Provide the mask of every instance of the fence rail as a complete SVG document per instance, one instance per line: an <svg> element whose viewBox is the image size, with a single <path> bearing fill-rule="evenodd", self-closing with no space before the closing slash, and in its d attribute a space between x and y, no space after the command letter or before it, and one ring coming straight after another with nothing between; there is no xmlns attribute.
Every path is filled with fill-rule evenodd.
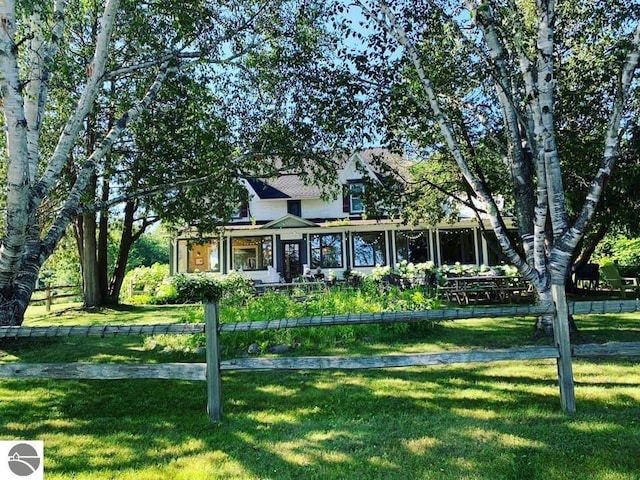
<svg viewBox="0 0 640 480"><path fill-rule="evenodd" d="M172 363L135 365L125 364L61 363L9 363L0 365L0 378L40 378L63 379L102 379L106 380L127 379L164 379L187 380L206 380L206 364L198 363Z"/></svg>
<svg viewBox="0 0 640 480"><path fill-rule="evenodd" d="M331 369L347 370L352 369L368 369L444 365L463 363L480 363L497 361L555 359L559 356L556 347L543 346L493 350L452 351L432 353L353 357L324 356L258 358L242 358L220 361L220 371L312 370ZM119 364L59 363L7 363L0 366L0 378L40 378L63 379L163 379L205 381L207 363L170 363L137 365ZM640 356L640 342L616 342L604 344L586 344L572 346L572 357L630 356Z"/></svg>
<svg viewBox="0 0 640 480"><path fill-rule="evenodd" d="M54 299L68 298L82 296L81 285L69 285L53 286L47 285L47 287L35 289L33 294L44 292L45 296L42 298L31 298L30 302L31 304L44 302L46 307L46 311L49 312ZM68 293L60 293L60 291L64 291ZM68 290L74 290L71 292Z"/></svg>
<svg viewBox="0 0 640 480"><path fill-rule="evenodd" d="M457 320L479 318L500 318L522 316L534 316L554 313L553 307L543 307L532 305L488 307L476 306L456 309L352 314L304 317L272 320L229 323L221 323L218 327L218 332L225 333L271 330L277 329L389 323ZM188 323L185 324L121 325L61 326L32 327L18 326L8 326L0 327L0 338L37 337L143 335L174 334L188 334L205 333L206 323ZM572 302L568 304L569 314L584 314L629 313L640 311L640 299L634 300L617 300Z"/></svg>
<svg viewBox="0 0 640 480"><path fill-rule="evenodd" d="M547 309L534 306L492 307L477 307L448 310L432 310L417 312L323 316L260 322L219 323L217 304L205 304L205 323L156 325L129 325L29 327L0 327L0 338L141 335L207 333L206 363L123 364L53 363L40 364L8 363L0 364L0 378L113 379L155 379L206 380L208 387L208 412L212 421L220 421L222 417L222 390L221 371L341 369L385 368L512 360L555 359L559 362L563 359L563 349L558 346L525 347L497 350L479 350L355 357L322 356L306 357L241 358L221 360L218 334L225 332L238 332L285 328L314 327L340 325L451 320L475 318L527 316L554 313ZM640 342L577 345L570 346L569 357L610 356L640 356ZM566 305L567 312L574 314L630 313L640 311L640 300L610 301L577 302ZM574 383L570 367L571 378L563 378L559 364L559 379L562 401L563 383Z"/></svg>
<svg viewBox="0 0 640 480"><path fill-rule="evenodd" d="M92 336L143 335L178 334L188 334L203 333L205 330L205 323L189 323L185 324L167 324L145 325L102 325L80 326L56 326L36 327L14 326L0 327L0 339L5 338L34 337L68 337L81 336L85 337Z"/></svg>

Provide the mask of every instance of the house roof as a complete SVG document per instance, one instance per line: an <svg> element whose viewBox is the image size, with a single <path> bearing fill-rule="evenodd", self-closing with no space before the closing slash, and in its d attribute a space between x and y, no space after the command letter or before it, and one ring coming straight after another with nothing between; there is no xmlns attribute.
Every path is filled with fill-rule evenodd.
<svg viewBox="0 0 640 480"><path fill-rule="evenodd" d="M301 176L293 173L284 173L277 177L268 179L246 178L247 182L261 200L278 199L298 199L321 198L323 191L323 187L312 184L305 184ZM338 169L343 171L354 156L363 161L379 181L384 181L385 173L380 173L376 165L383 164L397 172L401 172L406 169L407 159L400 154L391 153L388 149L380 148L370 148L358 151L338 162L342 166Z"/></svg>
<svg viewBox="0 0 640 480"><path fill-rule="evenodd" d="M253 189L260 199L275 199L290 198L290 196L283 192L279 189L269 184L264 181L251 178L246 178L247 181L251 187Z"/></svg>
<svg viewBox="0 0 640 480"><path fill-rule="evenodd" d="M402 176L406 174L408 169L412 162L404 155L393 152L386 148L377 147L364 149L358 152L363 161L367 163L381 181L386 176L380 173L378 167L384 165L385 170L389 169Z"/></svg>
<svg viewBox="0 0 640 480"><path fill-rule="evenodd" d="M285 174L273 179L265 180L247 179L248 183L260 199L292 199L315 198L320 198L322 191L320 187L313 185L305 185L303 181L298 175L290 174Z"/></svg>

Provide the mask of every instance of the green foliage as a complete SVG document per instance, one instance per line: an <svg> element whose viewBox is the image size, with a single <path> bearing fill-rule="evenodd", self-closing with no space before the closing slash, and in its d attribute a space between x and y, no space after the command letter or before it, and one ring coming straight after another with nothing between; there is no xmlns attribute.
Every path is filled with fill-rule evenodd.
<svg viewBox="0 0 640 480"><path fill-rule="evenodd" d="M435 308L439 305L437 300L426 295L419 289L401 291L392 288L383 293L375 287L375 282L367 282L359 289L337 287L313 296L309 296L302 302L295 297L272 292L254 298L241 308L234 304L223 300L220 305L221 321L225 323L252 321L263 321L286 318L339 315L353 313L369 313L397 311L420 310ZM223 345L227 354L234 355L246 350L251 344L258 344L259 351L266 352L270 346L282 344L307 351L316 351L322 348L343 347L385 339L393 338L397 335L409 333L421 334L429 331L434 327L431 322L416 324L407 324L340 326L316 328L292 329L234 334L224 338Z"/></svg>
<svg viewBox="0 0 640 480"><path fill-rule="evenodd" d="M640 265L640 238L631 239L619 237L613 246L612 253L621 265Z"/></svg>
<svg viewBox="0 0 640 480"><path fill-rule="evenodd" d="M53 286L60 285L81 285L81 278L80 264L78 256L78 250L74 239L72 235L68 234L63 237L54 252L47 260L41 270L39 277L41 281Z"/></svg>
<svg viewBox="0 0 640 480"><path fill-rule="evenodd" d="M169 274L169 268L168 264L162 264L156 263L149 267L139 266L125 275L125 285L131 285L133 288L133 292L143 292L150 295L154 294Z"/></svg>
<svg viewBox="0 0 640 480"><path fill-rule="evenodd" d="M178 302L182 303L217 302L222 297L223 289L221 282L212 276L200 273L195 274L180 274L172 277L172 283L176 290Z"/></svg>
<svg viewBox="0 0 640 480"><path fill-rule="evenodd" d="M252 280L243 275L239 272L233 271L227 275L221 280L222 292L222 301L238 306L246 304L251 298L255 297L255 289Z"/></svg>
<svg viewBox="0 0 640 480"><path fill-rule="evenodd" d="M134 305L150 305L152 304L163 303L158 300L158 296L147 293L134 293L133 295L127 298L127 303Z"/></svg>
<svg viewBox="0 0 640 480"><path fill-rule="evenodd" d="M627 266L635 266L640 265L640 238L630 238L620 235L606 237L601 243L595 255L599 264L615 261L620 265Z"/></svg>
<svg viewBox="0 0 640 480"><path fill-rule="evenodd" d="M169 281L165 281L160 285L159 285L155 292L155 296L150 303L163 304L173 304L178 303L178 291L175 285Z"/></svg>
<svg viewBox="0 0 640 480"><path fill-rule="evenodd" d="M128 270L141 266L150 267L156 264L169 264L169 240L162 234L155 232L153 233L145 233L133 243L128 257L127 266Z"/></svg>

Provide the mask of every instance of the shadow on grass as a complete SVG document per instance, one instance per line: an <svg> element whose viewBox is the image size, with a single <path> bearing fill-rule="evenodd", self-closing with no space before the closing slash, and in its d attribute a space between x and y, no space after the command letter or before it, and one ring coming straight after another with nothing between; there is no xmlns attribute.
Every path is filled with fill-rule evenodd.
<svg viewBox="0 0 640 480"><path fill-rule="evenodd" d="M579 413L570 417L560 413L554 362L539 362L525 370L511 362L484 366L360 371L232 373L223 377L225 417L221 425L210 425L205 410L205 385L201 382L139 380L127 381L0 381L0 438L44 439L47 459L46 472L54 478L136 478L132 472L141 473L141 478L325 478L417 478L536 479L573 478L635 478L640 444L640 409L636 383L614 382L599 386L598 394L578 399ZM637 365L623 362L614 368L639 370ZM157 476L144 477L143 473L155 472ZM185 476L174 476L178 468ZM619 476L605 477L607 471Z"/></svg>
<svg viewBox="0 0 640 480"><path fill-rule="evenodd" d="M578 414L569 417L561 413L554 361L500 362L489 364L384 370L354 371L232 373L223 375L225 421L211 426L205 413L206 389L204 382L148 380L114 381L0 381L0 439L43 439L45 443L47 479L215 478L278 479L410 478L431 479L559 479L578 478L628 480L637 479L637 460L640 449L640 367L637 362L616 359L575 362ZM141 337L111 338L103 339L49 339L24 339L1 347L22 361L61 361L94 360L103 355L111 360L158 360L158 352L141 351ZM532 331L532 318L449 322L404 341L408 344L423 341L441 348L508 348ZM587 342L637 338L640 322L626 316L591 316L578 319L581 339ZM49 347L63 341L56 358L48 358ZM178 356L167 355L161 361L179 361Z"/></svg>

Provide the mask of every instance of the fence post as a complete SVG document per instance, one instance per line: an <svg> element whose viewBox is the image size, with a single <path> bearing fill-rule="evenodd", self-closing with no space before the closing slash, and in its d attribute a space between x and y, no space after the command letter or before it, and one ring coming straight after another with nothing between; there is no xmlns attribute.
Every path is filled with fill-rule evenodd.
<svg viewBox="0 0 640 480"><path fill-rule="evenodd" d="M48 314L51 310L52 300L52 293L51 286L48 282L46 285L45 296L46 294L45 301L46 311Z"/></svg>
<svg viewBox="0 0 640 480"><path fill-rule="evenodd" d="M222 418L222 388L220 370L219 324L219 309L217 303L205 303L204 308L205 312L206 354L206 358L207 368L206 372L207 382L207 399L208 397L207 409L211 422L220 422Z"/></svg>
<svg viewBox="0 0 640 480"><path fill-rule="evenodd" d="M570 337L569 330L568 309L564 285L560 285L552 284L552 293L556 311L553 317L553 324L554 338L559 356L557 360L558 377L562 409L566 413L575 413L576 407L572 363Z"/></svg>

